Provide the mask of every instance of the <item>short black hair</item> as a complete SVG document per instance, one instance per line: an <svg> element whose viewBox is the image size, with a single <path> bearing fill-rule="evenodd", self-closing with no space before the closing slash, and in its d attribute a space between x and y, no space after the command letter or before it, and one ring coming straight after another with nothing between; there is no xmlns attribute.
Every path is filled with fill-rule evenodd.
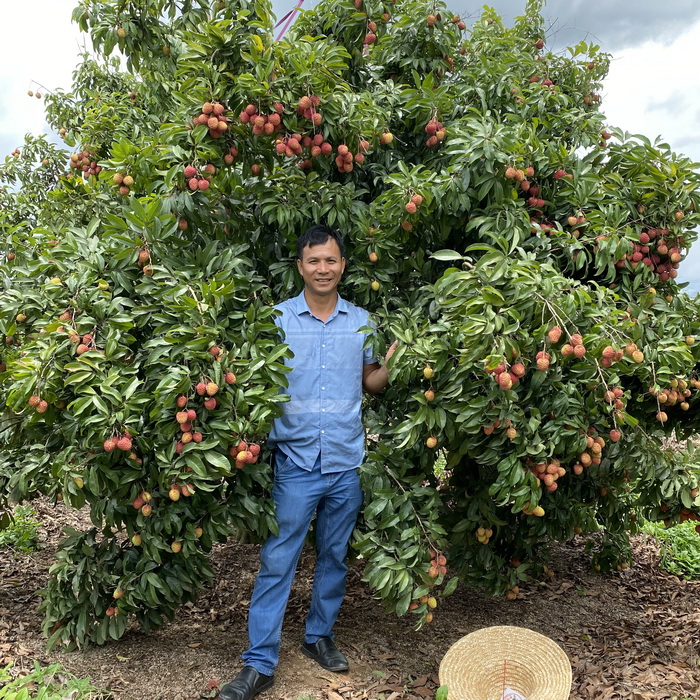
<svg viewBox="0 0 700 700"><path fill-rule="evenodd" d="M298 238L297 243L296 256L298 260L303 260L303 250L307 245L312 246L326 243L330 237L338 244L342 258L345 258L345 247L342 238L338 232L323 224L317 224L310 227Z"/></svg>

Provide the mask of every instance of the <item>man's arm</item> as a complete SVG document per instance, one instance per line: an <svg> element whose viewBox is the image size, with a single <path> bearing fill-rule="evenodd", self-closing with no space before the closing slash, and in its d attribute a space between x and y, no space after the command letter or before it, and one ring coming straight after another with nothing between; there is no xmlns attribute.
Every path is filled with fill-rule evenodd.
<svg viewBox="0 0 700 700"><path fill-rule="evenodd" d="M363 376L362 380L363 388L368 394L376 394L382 391L388 385L388 373L387 364L396 349L398 345L398 341L394 341L388 350L385 359L384 364L380 366L379 363L374 363L363 366Z"/></svg>

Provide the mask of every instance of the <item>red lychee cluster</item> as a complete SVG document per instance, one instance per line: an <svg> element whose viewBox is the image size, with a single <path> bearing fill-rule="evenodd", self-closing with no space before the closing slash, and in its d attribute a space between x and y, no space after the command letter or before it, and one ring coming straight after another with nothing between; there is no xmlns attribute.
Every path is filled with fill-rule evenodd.
<svg viewBox="0 0 700 700"><path fill-rule="evenodd" d="M148 517L152 514L152 507L151 503L152 499L152 495L148 491L144 491L132 501L132 505L135 509L140 510L143 516Z"/></svg>
<svg viewBox="0 0 700 700"><path fill-rule="evenodd" d="M504 172L504 176L508 179L514 180L520 183L526 181L526 177L530 176L534 176L534 168L529 167L524 170L510 166ZM526 190L527 188L521 186L521 189Z"/></svg>
<svg viewBox="0 0 700 700"><path fill-rule="evenodd" d="M175 415L175 419L178 424L180 432L179 440L176 443L176 453L180 454L186 444L193 442L198 443L202 442L203 436L201 432L194 429L194 423L197 419L197 413L193 408L187 409L188 400L186 396L182 395L177 398L176 403L178 410Z"/></svg>
<svg viewBox="0 0 700 700"><path fill-rule="evenodd" d="M235 464L236 468L241 469L247 464L252 464L257 462L260 451L260 445L255 443L248 443L242 440L238 442L238 444L230 447L229 452L230 456L235 458Z"/></svg>
<svg viewBox="0 0 700 700"><path fill-rule="evenodd" d="M86 179L92 175L97 175L101 172L102 167L98 165L95 159L97 154L86 149L81 152L72 154L70 157L69 166L72 170L81 170L83 175ZM19 151L17 151L17 155L19 155Z"/></svg>
<svg viewBox="0 0 700 700"><path fill-rule="evenodd" d="M633 243L633 252L625 254L615 262L617 269L630 268L634 271L640 263L653 271L661 284L677 277L679 265L683 259L683 252L684 241L683 237L673 238L667 228L650 228L639 235L639 243Z"/></svg>
<svg viewBox="0 0 700 700"><path fill-rule="evenodd" d="M490 528L479 527L476 531L476 537L479 542L484 545L488 544L490 540L493 535L493 530Z"/></svg>
<svg viewBox="0 0 700 700"><path fill-rule="evenodd" d="M692 521L700 521L700 515L691 511L687 508L684 507L680 509L679 516L679 523L683 523L689 520ZM695 527L696 532L700 534L700 524Z"/></svg>
<svg viewBox="0 0 700 700"><path fill-rule="evenodd" d="M572 355L579 359L585 356L588 351L583 343L582 335L575 333L569 337L568 342L563 345L560 350L562 356L566 357Z"/></svg>
<svg viewBox="0 0 700 700"><path fill-rule="evenodd" d="M619 411L623 410L625 406L624 396L624 392L621 387L613 387L613 388L606 390L603 396L605 402L609 404Z"/></svg>
<svg viewBox="0 0 700 700"><path fill-rule="evenodd" d="M431 578L436 578L440 575L446 575L447 571L446 565L447 561L445 556L433 551L428 572L428 576Z"/></svg>
<svg viewBox="0 0 700 700"><path fill-rule="evenodd" d="M179 484L174 481L169 490L168 495L171 501L175 502L179 500L181 495L185 497L189 497L193 495L195 491L195 488L193 484ZM172 551L176 553L180 551L181 544L179 548L174 546L180 544L175 541L171 547Z"/></svg>
<svg viewBox="0 0 700 700"><path fill-rule="evenodd" d="M377 27L375 22L369 22L367 26L367 32L364 38L363 43L366 47L370 45L375 43L377 37L375 32Z"/></svg>
<svg viewBox="0 0 700 700"><path fill-rule="evenodd" d="M183 173L188 186L191 191L205 191L209 189L211 179L216 172L216 168L213 164L209 163L204 166L201 172L193 165L188 165L184 168Z"/></svg>
<svg viewBox="0 0 700 700"><path fill-rule="evenodd" d="M563 169L557 169L553 174L553 179L558 180L566 178L567 179L573 180L573 174L567 172Z"/></svg>
<svg viewBox="0 0 700 700"><path fill-rule="evenodd" d="M366 47L374 43L376 40L377 22L368 19L367 26L367 32L363 41L363 43ZM363 0L354 0L354 6L356 10L361 11L363 8ZM387 12L381 13L381 19L385 24L391 19L391 15ZM361 13L366 15L366 11Z"/></svg>
<svg viewBox="0 0 700 700"><path fill-rule="evenodd" d="M403 206L406 212L411 215L416 214L418 208L424 203L424 198L421 194L416 193L411 195L409 201Z"/></svg>
<svg viewBox="0 0 700 700"><path fill-rule="evenodd" d="M112 182L119 187L119 192L122 196L126 196L131 192L131 188L134 184L134 178L130 174L126 173L122 173L116 172L112 178Z"/></svg>
<svg viewBox="0 0 700 700"><path fill-rule="evenodd" d="M73 343L78 343L75 351L78 356L92 350L97 350L93 335L89 333L85 334L80 338L77 333L69 331L70 335L70 341Z"/></svg>
<svg viewBox="0 0 700 700"><path fill-rule="evenodd" d="M518 184L519 193L526 198L527 205L537 211L532 212L531 221L534 222L542 214L541 210L545 207L546 203L544 199L539 198L540 190L539 186L531 181L535 174L534 168L530 166L523 169L511 166L505 169L504 175L507 179L512 180ZM533 227L532 232L537 232Z"/></svg>
<svg viewBox="0 0 700 700"><path fill-rule="evenodd" d="M625 345L624 354L633 360L637 364L641 364L644 360L644 354L638 347L635 343L629 343ZM616 357L619 356L619 350L617 354L616 352Z"/></svg>
<svg viewBox="0 0 700 700"><path fill-rule="evenodd" d="M496 382L503 390L509 390L516 386L520 380L526 373L525 367L521 362L517 362L511 366L509 371L506 367L506 363L503 362L494 369L486 369L487 374L493 374Z"/></svg>
<svg viewBox="0 0 700 700"><path fill-rule="evenodd" d="M562 329L558 326L553 326L547 333L548 340L553 344L558 343L562 335Z"/></svg>
<svg viewBox="0 0 700 700"><path fill-rule="evenodd" d="M579 456L577 463L573 465L572 470L574 474L579 475L583 473L584 469L593 465L600 465L602 460L602 451L606 444L604 438L598 436L594 436L596 432L594 428L589 428L589 433L586 437L586 448Z"/></svg>
<svg viewBox="0 0 700 700"><path fill-rule="evenodd" d="M175 415L181 434L176 444L176 451L179 455L186 444L203 442L203 435L200 431L194 430L194 423L198 415L196 411L191 408L187 409L188 401L187 396L182 395L177 398L176 403L178 410ZM217 408L218 402L215 396L219 391L219 385L207 378L195 384L195 392L197 396L205 397L203 403L204 408L208 411L212 411ZM210 348L209 352L214 359L218 359L222 349L215 345ZM235 383L235 376L231 373L226 373L226 383Z"/></svg>
<svg viewBox="0 0 700 700"><path fill-rule="evenodd" d="M688 385L692 386L697 389L700 388L700 384L697 380L691 379L688 383L683 379L673 378L667 387L655 390L652 386L649 391L664 408L672 407L678 404L682 411L687 411L691 408L687 400L692 394L691 390ZM657 414L657 419L661 422L666 422L667 417L664 411L664 415L661 419Z"/></svg>
<svg viewBox="0 0 700 700"><path fill-rule="evenodd" d="M209 380L210 381L202 381L198 382L195 386L195 391L197 395L202 396L206 396L212 398L217 394L219 390L219 386L213 381ZM208 408L207 410L213 410Z"/></svg>
<svg viewBox="0 0 700 700"><path fill-rule="evenodd" d="M303 96L298 100L297 113L313 123L315 127L319 127L323 120L321 113L317 111L317 108L320 104L320 97L316 96Z"/></svg>
<svg viewBox="0 0 700 700"><path fill-rule="evenodd" d="M485 426L482 429L485 435L491 435L497 429L503 427L508 438L512 440L516 438L518 434L516 429L512 425L511 418L507 418L503 421L500 419L496 419L491 425ZM520 362L518 367L522 367L522 375L518 376L524 376L524 367ZM513 369L518 365L513 365Z"/></svg>
<svg viewBox="0 0 700 700"><path fill-rule="evenodd" d="M28 404L30 407L35 408L35 412L42 414L46 412L48 408L48 403L37 395L32 395L28 400Z"/></svg>
<svg viewBox="0 0 700 700"><path fill-rule="evenodd" d="M445 139L446 133L443 123L435 119L431 119L426 125L424 129L428 137L426 141L426 147L431 148L435 147Z"/></svg>
<svg viewBox="0 0 700 700"><path fill-rule="evenodd" d="M234 146L230 146L228 152L223 157L224 163L228 166L232 165L235 161L239 153L238 149Z"/></svg>
<svg viewBox="0 0 700 700"><path fill-rule="evenodd" d="M254 135L260 135L265 134L269 135L282 130L282 115L284 110L282 103L274 103L274 109L275 111L267 115L259 114L255 105L248 104L244 110L240 113L239 118L242 124L250 124Z"/></svg>
<svg viewBox="0 0 700 700"><path fill-rule="evenodd" d="M223 104L210 102L205 102L202 106L201 113L194 118L194 124L207 126L211 137L218 140L228 129L229 118L225 114L226 110Z"/></svg>
<svg viewBox="0 0 700 700"><path fill-rule="evenodd" d="M137 263L140 268L142 268L143 273L147 276L152 276L153 270L151 263L150 251L147 245L143 247L137 248L138 252Z"/></svg>
<svg viewBox="0 0 700 700"><path fill-rule="evenodd" d="M318 157L322 155L326 156L332 154L332 147L330 143L324 140L323 134L317 134L312 137L308 135L303 136L300 134L296 133L284 138L277 138L275 146L276 152L289 158L300 157L304 156L304 149L307 149L307 157L299 161L299 166L305 169L312 168L312 163L310 158Z"/></svg>
<svg viewBox="0 0 700 700"><path fill-rule="evenodd" d="M527 204L531 207L538 210L542 210L546 206L546 202L544 199L536 197L535 195L531 194L527 199ZM531 187L530 189L534 190L539 194L539 187ZM550 229L551 232L551 226Z"/></svg>
<svg viewBox="0 0 700 700"><path fill-rule="evenodd" d="M581 234L581 230L587 222L586 217L582 214L568 216L566 221L567 225L571 228L571 232L574 238L579 238Z"/></svg>
<svg viewBox="0 0 700 700"><path fill-rule="evenodd" d="M566 357L572 355L579 359L585 356L587 352L582 336L578 333L574 333L568 338L568 342L564 343L560 350L562 356ZM560 327L555 325L548 331L547 336L550 343L557 344L560 340L562 336L562 331Z"/></svg>
<svg viewBox="0 0 700 700"><path fill-rule="evenodd" d="M567 473L565 468L561 466L560 460L556 458L552 458L549 462L542 462L528 468L540 481L545 487L548 492L553 492L558 489L557 480L562 477Z"/></svg>
<svg viewBox="0 0 700 700"><path fill-rule="evenodd" d="M369 143L364 140L359 140L359 152L353 154L346 144L340 144L337 148L337 155L335 159L336 166L339 172L343 173L350 172L354 169L354 163L360 165L364 164L365 158L364 154L369 148Z"/></svg>
<svg viewBox="0 0 700 700"><path fill-rule="evenodd" d="M609 345L605 346L601 354L601 365L607 368L611 367L613 363L621 361L625 352L620 349L615 349L613 346ZM631 353L635 353L633 349Z"/></svg>
<svg viewBox="0 0 700 700"><path fill-rule="evenodd" d="M545 371L549 368L551 359L550 354L543 350L536 353L536 367L538 371Z"/></svg>
<svg viewBox="0 0 700 700"><path fill-rule="evenodd" d="M529 79L529 83L534 84L536 83L550 89L550 91L553 91L557 88L553 81L549 78L543 78L537 75L532 75ZM539 55L536 59L539 60Z"/></svg>
<svg viewBox="0 0 700 700"><path fill-rule="evenodd" d="M106 452L112 452L116 449L126 452L131 452L133 445L132 439L130 433L124 430L120 436L112 436L106 439L103 444L103 447Z"/></svg>

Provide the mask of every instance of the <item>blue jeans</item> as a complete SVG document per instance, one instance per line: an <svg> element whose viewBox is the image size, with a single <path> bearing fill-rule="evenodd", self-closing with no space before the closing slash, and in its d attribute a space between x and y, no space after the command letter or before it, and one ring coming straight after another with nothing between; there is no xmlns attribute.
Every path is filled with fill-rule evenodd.
<svg viewBox="0 0 700 700"><path fill-rule="evenodd" d="M279 534L269 536L260 553L261 564L250 604L248 626L250 646L243 654L244 663L267 675L273 675L278 662L282 622L298 561L312 518L316 512L316 543L317 555L310 609L306 623L305 641L312 644L322 637L333 637L332 629L345 595L348 543L363 501L358 470L326 474L321 473L319 460L311 471L303 470L278 452L272 496L275 503Z"/></svg>

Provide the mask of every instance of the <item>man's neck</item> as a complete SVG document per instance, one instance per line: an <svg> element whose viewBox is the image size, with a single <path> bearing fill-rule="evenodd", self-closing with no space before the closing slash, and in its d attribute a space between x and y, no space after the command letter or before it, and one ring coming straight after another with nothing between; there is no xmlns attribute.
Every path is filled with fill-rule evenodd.
<svg viewBox="0 0 700 700"><path fill-rule="evenodd" d="M312 314L317 317L325 321L332 315L336 307L339 296L337 292L329 295L315 295L306 288L304 291L305 300Z"/></svg>

